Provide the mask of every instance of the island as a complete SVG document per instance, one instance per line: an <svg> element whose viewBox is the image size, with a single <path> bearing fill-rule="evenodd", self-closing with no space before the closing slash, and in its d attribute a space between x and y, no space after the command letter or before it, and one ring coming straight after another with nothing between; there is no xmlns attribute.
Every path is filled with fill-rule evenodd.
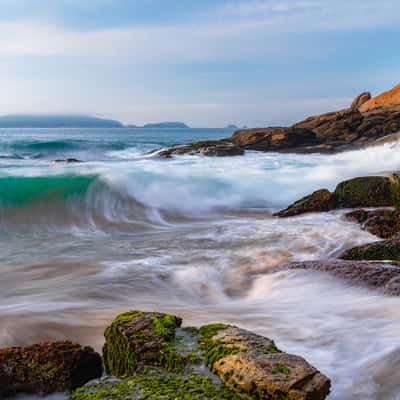
<svg viewBox="0 0 400 400"><path fill-rule="evenodd" d="M148 128L155 129L186 129L190 128L189 126L182 122L162 122L158 123L149 123L144 125L143 128L145 128L150 129Z"/></svg>
<svg viewBox="0 0 400 400"><path fill-rule="evenodd" d="M83 115L6 115L4 116L0 116L0 128L122 128L123 126L119 121Z"/></svg>

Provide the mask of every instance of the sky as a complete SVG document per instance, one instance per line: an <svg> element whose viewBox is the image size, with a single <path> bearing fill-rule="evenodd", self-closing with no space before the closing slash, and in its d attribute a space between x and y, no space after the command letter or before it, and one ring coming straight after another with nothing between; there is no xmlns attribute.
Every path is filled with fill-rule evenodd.
<svg viewBox="0 0 400 400"><path fill-rule="evenodd" d="M230 124L253 126L286 125L307 116L346 107L357 94L366 90L376 94L400 83L400 0L108 0L0 0L0 114L31 113L79 113L118 119L125 123L138 124L163 121L183 121L195 127L220 127Z"/></svg>

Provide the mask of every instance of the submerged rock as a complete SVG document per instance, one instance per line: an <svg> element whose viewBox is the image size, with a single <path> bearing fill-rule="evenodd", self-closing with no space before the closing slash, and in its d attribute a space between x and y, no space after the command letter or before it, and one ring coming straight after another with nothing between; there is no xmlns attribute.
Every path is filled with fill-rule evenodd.
<svg viewBox="0 0 400 400"><path fill-rule="evenodd" d="M343 252L339 257L346 260L385 260L400 261L400 237L396 237L388 240L379 241L360 246L354 247Z"/></svg>
<svg viewBox="0 0 400 400"><path fill-rule="evenodd" d="M104 350L104 359L108 372L116 377L93 381L71 394L70 400L106 400L161 399L165 400L186 399L246 399L275 400L282 399L303 400L322 400L328 395L331 381L302 358L280 351L271 340L236 327L222 324L207 325L200 328L180 328L181 319L171 315L138 311L131 311L118 316L105 331L106 343Z"/></svg>
<svg viewBox="0 0 400 400"><path fill-rule="evenodd" d="M381 262L361 261L335 260L316 260L318 261L296 262L288 263L274 270L285 270L298 269L311 270L329 273L333 275L359 285L380 289L386 293L392 295L400 295L400 267L395 264L390 264Z"/></svg>
<svg viewBox="0 0 400 400"><path fill-rule="evenodd" d="M64 341L51 343L41 343L26 347L16 347L0 349L0 398L20 393L24 393L45 395L55 392L63 392L73 390L102 375L102 361L100 355L89 347L84 347L71 342Z"/></svg>
<svg viewBox="0 0 400 400"><path fill-rule="evenodd" d="M343 208L374 207L394 207L397 203L397 193L399 190L399 182L392 177L378 176L369 176L365 177L360 177L344 181L338 184L333 194L326 189L319 190L311 194L292 204L287 208L278 212L274 215L281 217L287 217L301 214L309 212L326 211Z"/></svg>

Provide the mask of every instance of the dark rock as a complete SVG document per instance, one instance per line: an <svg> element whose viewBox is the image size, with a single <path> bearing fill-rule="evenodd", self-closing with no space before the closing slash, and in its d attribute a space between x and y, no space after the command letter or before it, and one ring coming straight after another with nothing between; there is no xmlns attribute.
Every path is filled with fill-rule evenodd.
<svg viewBox="0 0 400 400"><path fill-rule="evenodd" d="M388 240L379 241L360 246L355 247L347 250L343 252L339 257L346 260L387 260L400 261L400 237L396 237Z"/></svg>
<svg viewBox="0 0 400 400"><path fill-rule="evenodd" d="M175 155L193 155L216 156L235 156L244 154L244 149L228 141L205 141L186 145L178 145L163 149L153 151L148 154L164 158L170 158Z"/></svg>
<svg viewBox="0 0 400 400"><path fill-rule="evenodd" d="M400 233L400 212L395 210L389 209L366 210L362 209L358 209L346 214L345 215L347 219L360 223L363 230L366 230L372 234L384 239L390 238Z"/></svg>
<svg viewBox="0 0 400 400"><path fill-rule="evenodd" d="M386 294L399 295L400 269L398 265L380 262L362 261L336 260L319 260L317 261L297 262L289 263L278 268L280 270L302 269L307 270L311 270L325 272L346 280L352 283L360 285L383 290Z"/></svg>
<svg viewBox="0 0 400 400"><path fill-rule="evenodd" d="M83 385L87 382L102 375L102 361L100 355L89 347L83 347L78 344L64 341L51 343L39 343L25 348L19 347L0 349L0 398L20 393L24 393L45 395L55 392L63 392L72 390Z"/></svg>
<svg viewBox="0 0 400 400"><path fill-rule="evenodd" d="M303 198L297 201L284 210L281 211L273 215L281 217L288 217L297 215L309 212L318 212L327 211L331 210L335 208L335 201L334 197L332 193L326 189L323 189L316 191L310 195Z"/></svg>
<svg viewBox="0 0 400 400"><path fill-rule="evenodd" d="M57 163L80 163L83 161L73 158L68 158L66 159L55 159L54 162Z"/></svg>

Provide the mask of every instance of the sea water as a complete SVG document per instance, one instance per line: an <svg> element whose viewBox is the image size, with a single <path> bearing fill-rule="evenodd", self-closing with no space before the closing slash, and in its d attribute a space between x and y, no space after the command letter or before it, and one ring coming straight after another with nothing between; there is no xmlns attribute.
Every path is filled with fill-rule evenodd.
<svg viewBox="0 0 400 400"><path fill-rule="evenodd" d="M400 399L400 299L355 286L326 274L310 271L271 272L272 268L284 262L334 257L346 248L378 239L343 218L343 211L310 214L279 220L272 213L304 195L322 187L332 189L342 179L400 169L399 144L393 144L335 155L301 155L247 152L245 156L214 158L198 156L183 156L160 160L147 152L173 144L227 137L233 132L226 130L208 129L152 130L148 129L0 129L0 346L23 345L44 340L70 339L101 350L103 329L118 313L132 309L155 310L181 315L186 325L220 322L232 323L274 339L281 349L303 356L333 380L331 399ZM68 158L80 159L81 163L53 162Z"/></svg>

